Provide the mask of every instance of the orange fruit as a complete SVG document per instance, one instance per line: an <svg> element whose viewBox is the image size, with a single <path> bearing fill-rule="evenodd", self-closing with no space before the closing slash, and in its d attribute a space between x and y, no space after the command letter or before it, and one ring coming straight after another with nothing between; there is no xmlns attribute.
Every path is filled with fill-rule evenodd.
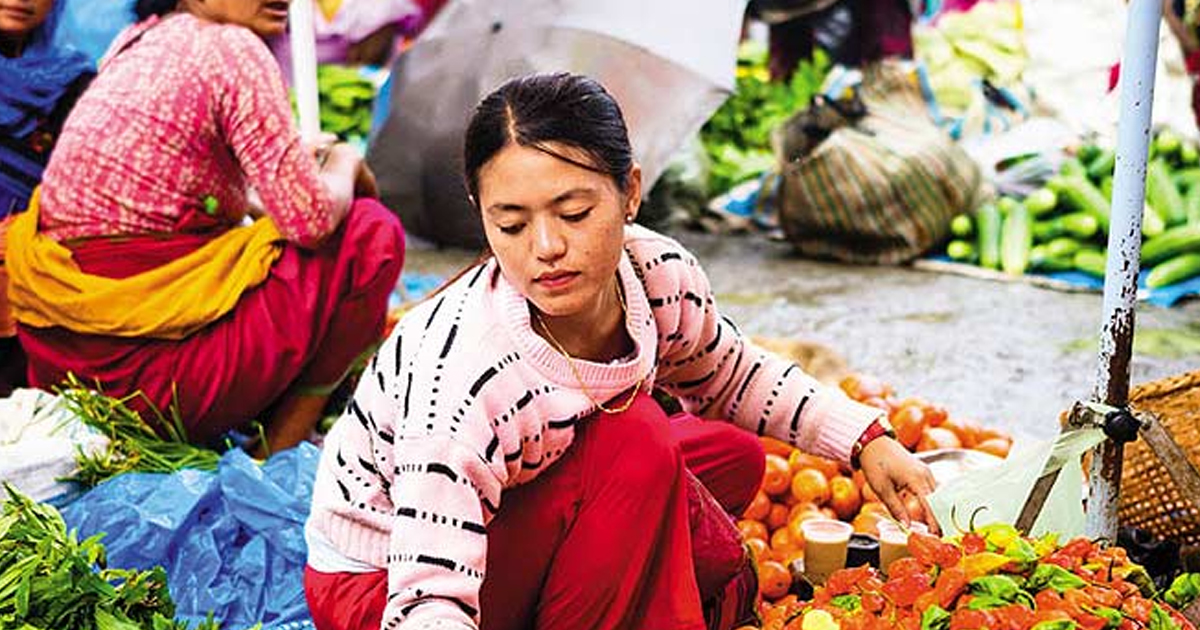
<svg viewBox="0 0 1200 630"><path fill-rule="evenodd" d="M862 504L862 495L857 485L849 478L839 475L830 481L830 496L829 505L835 512L838 518L844 520L850 520L857 514Z"/></svg>
<svg viewBox="0 0 1200 630"><path fill-rule="evenodd" d="M851 523L855 532L869 534L878 536L878 523L887 518L887 517L879 513L871 511L865 511L858 514Z"/></svg>
<svg viewBox="0 0 1200 630"><path fill-rule="evenodd" d="M743 519L738 521L736 525L743 539L746 540L757 538L767 542L769 537L769 533L764 523L754 520Z"/></svg>
<svg viewBox="0 0 1200 630"><path fill-rule="evenodd" d="M803 469L795 474L790 481L791 492L794 497L801 502L810 502L820 506L827 502L830 497L830 487L829 482L825 475L816 469Z"/></svg>
<svg viewBox="0 0 1200 630"><path fill-rule="evenodd" d="M771 496L777 496L787 491L791 480L790 470L787 459L779 455L769 454L766 457L766 464L762 486L762 490Z"/></svg>
<svg viewBox="0 0 1200 630"><path fill-rule="evenodd" d="M795 514L789 521L787 528L793 542L797 548L803 548L805 543L802 525L806 521L818 518L825 518L820 510L815 508Z"/></svg>
<svg viewBox="0 0 1200 630"><path fill-rule="evenodd" d="M826 506L821 508L820 512L823 518L834 520L838 519L836 512L830 507Z"/></svg>
<svg viewBox="0 0 1200 630"><path fill-rule="evenodd" d="M842 379L839 385L851 398L861 401L871 398L885 398L895 393L890 385L875 377L862 374L853 374Z"/></svg>
<svg viewBox="0 0 1200 630"><path fill-rule="evenodd" d="M758 564L758 574L760 590L764 598L771 600L778 599L786 595L791 588L792 580L789 570L781 563L774 561L767 561Z"/></svg>
<svg viewBox="0 0 1200 630"><path fill-rule="evenodd" d="M796 561L804 559L804 552L803 548L796 548L790 552L784 557L782 558L781 563L790 570Z"/></svg>
<svg viewBox="0 0 1200 630"><path fill-rule="evenodd" d="M775 558L783 558L789 553L797 548L797 544L793 541L788 527L782 527L772 532L769 543L770 548Z"/></svg>
<svg viewBox="0 0 1200 630"><path fill-rule="evenodd" d="M807 502L797 502L789 508L789 512L788 521L790 522L795 519L798 515L809 512L815 512L819 513L819 507L815 503Z"/></svg>
<svg viewBox="0 0 1200 630"><path fill-rule="evenodd" d="M916 447L921 438L925 425L924 415L919 407L911 406L897 408L889 417L897 436L898 441L910 450Z"/></svg>
<svg viewBox="0 0 1200 630"><path fill-rule="evenodd" d="M979 441L978 437L981 430L977 424L969 420L954 418L950 418L941 425L941 428L946 428L952 430L958 437L963 448L973 448Z"/></svg>
<svg viewBox="0 0 1200 630"><path fill-rule="evenodd" d="M770 498L760 489L754 497L743 513L742 518L761 521L765 520L769 514L770 509L772 504Z"/></svg>
<svg viewBox="0 0 1200 630"><path fill-rule="evenodd" d="M928 426L939 427L947 421L949 417L947 409L939 405L928 404L923 410Z"/></svg>
<svg viewBox="0 0 1200 630"><path fill-rule="evenodd" d="M1003 439L1010 442L1012 439L1010 435L1005 432L998 429L987 427L979 428L977 435L979 443L985 441L992 439Z"/></svg>
<svg viewBox="0 0 1200 630"><path fill-rule="evenodd" d="M774 454L785 458L789 456L792 451L795 450L792 446L782 441L775 438L765 436L759 438L764 449L765 453L769 455Z"/></svg>
<svg viewBox="0 0 1200 630"><path fill-rule="evenodd" d="M749 538L745 543L750 552L752 561L757 562L774 559L768 544L765 540L758 538Z"/></svg>
<svg viewBox="0 0 1200 630"><path fill-rule="evenodd" d="M958 436L953 430L942 427L928 427L925 430L917 446L917 451L928 451L942 449L957 448L961 448L962 444Z"/></svg>
<svg viewBox="0 0 1200 630"><path fill-rule="evenodd" d="M788 521L788 517L791 509L786 505L779 503L772 503L770 510L765 522L769 530L773 531L786 525Z"/></svg>
<svg viewBox="0 0 1200 630"><path fill-rule="evenodd" d="M840 474L840 467L838 463L830 459L805 453L797 449L792 454L788 459L791 473L794 474L806 468L816 469L823 473L828 480Z"/></svg>
<svg viewBox="0 0 1200 630"><path fill-rule="evenodd" d="M983 452L991 454L1005 459L1011 449L1011 441L1000 438L993 438L981 442L975 445L973 449Z"/></svg>

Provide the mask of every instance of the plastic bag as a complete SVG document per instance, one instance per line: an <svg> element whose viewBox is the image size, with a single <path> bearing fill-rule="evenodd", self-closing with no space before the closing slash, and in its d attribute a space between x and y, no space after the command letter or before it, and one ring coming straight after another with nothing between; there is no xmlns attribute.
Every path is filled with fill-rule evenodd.
<svg viewBox="0 0 1200 630"><path fill-rule="evenodd" d="M7 481L35 501L60 504L80 493L76 484L61 480L77 473L76 455L80 451L91 454L103 450L108 444L107 438L85 424L69 410L60 397L41 390L19 388L9 398L0 398L0 481ZM0 500L6 497L4 490L0 488Z"/></svg>
<svg viewBox="0 0 1200 630"><path fill-rule="evenodd" d="M1036 536L1051 532L1058 533L1067 538L1084 534L1082 455L1106 439L1101 429L1091 428L1061 433L1056 440L1016 450L1001 464L965 474L944 485L927 498L942 531L950 533L956 532L955 523L966 528L968 519L981 507L975 522L976 526L992 523L1015 523L1037 479L1045 472L1060 470L1060 474L1030 534Z"/></svg>
<svg viewBox="0 0 1200 630"><path fill-rule="evenodd" d="M301 582L308 554L302 527L308 515L319 450L308 443L258 464L237 448L225 454L215 472L188 470L169 475L129 473L108 480L62 510L67 526L79 529L80 538L104 531L110 567L146 569L161 564L166 570L179 619L198 621L211 611L227 630L250 628L261 621L265 630L310 627L311 622Z"/></svg>

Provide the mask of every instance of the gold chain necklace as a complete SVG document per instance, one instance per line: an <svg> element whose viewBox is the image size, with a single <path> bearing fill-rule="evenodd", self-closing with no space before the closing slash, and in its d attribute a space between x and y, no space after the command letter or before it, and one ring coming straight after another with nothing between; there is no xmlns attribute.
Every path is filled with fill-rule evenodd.
<svg viewBox="0 0 1200 630"><path fill-rule="evenodd" d="M533 315L555 349L566 358L568 365L581 388L584 393L601 412L612 415L623 413L631 407L641 389L646 377L645 375L638 379L628 399L616 408L608 408L594 396L587 386L573 358L565 348L554 336L542 318L539 311L534 307ZM616 292L622 311L622 325L627 320L627 307L618 281L616 288Z"/></svg>

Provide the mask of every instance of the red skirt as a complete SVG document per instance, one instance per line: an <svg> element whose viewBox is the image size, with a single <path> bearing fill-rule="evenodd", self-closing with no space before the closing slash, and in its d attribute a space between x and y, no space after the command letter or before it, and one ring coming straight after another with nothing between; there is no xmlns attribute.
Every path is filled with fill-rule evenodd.
<svg viewBox="0 0 1200 630"><path fill-rule="evenodd" d="M728 423L681 415L668 419L649 396L642 396L626 413L598 416L583 424L568 455L532 482L504 493L499 514L488 526L487 575L480 594L482 630L697 630L733 627L747 621L741 614L753 607L758 587L730 513L741 513L759 487L765 463L758 438ZM387 595L387 572L323 574L308 567L304 586L317 630L379 630Z"/></svg>
<svg viewBox="0 0 1200 630"><path fill-rule="evenodd" d="M111 396L124 396L141 390L155 407L165 411L176 403L191 442L210 443L227 431L257 418L286 391L326 392L334 389L357 358L373 349L381 338L389 296L397 281L404 259L404 233L396 216L373 199L357 200L339 230L315 251L287 245L265 282L245 293L234 310L206 328L182 340L116 337L80 334L61 328L19 327L18 335L27 356L30 385L50 389L72 372L86 382L96 382ZM73 247L75 261L85 273L114 278L130 277L192 252L213 238L211 233L91 240ZM146 407L136 400L132 404L143 412Z"/></svg>

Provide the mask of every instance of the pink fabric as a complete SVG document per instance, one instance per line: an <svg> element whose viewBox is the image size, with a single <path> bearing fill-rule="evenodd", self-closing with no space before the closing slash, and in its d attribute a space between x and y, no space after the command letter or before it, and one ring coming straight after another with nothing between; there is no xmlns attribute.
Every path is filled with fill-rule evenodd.
<svg viewBox="0 0 1200 630"><path fill-rule="evenodd" d="M97 380L108 394L122 396L141 390L161 411L169 408L175 395L191 441L205 443L257 417L292 385L320 390L333 389L357 357L371 349L380 339L389 296L399 275L404 256L403 233L396 216L374 200L357 200L343 226L317 251L287 246L265 283L245 293L233 312L200 332L181 341L138 339L82 335L59 328L41 329L20 326L19 337L28 355L31 385L51 389L71 371L86 382ZM74 249L76 261L85 272L110 277L128 277L195 250L212 236L208 235L178 235L167 238L102 239L85 242Z"/></svg>
<svg viewBox="0 0 1200 630"><path fill-rule="evenodd" d="M338 227L346 209L338 209L319 179L316 162L301 144L279 68L263 41L246 28L207 22L184 12L132 26L119 37L89 90L80 98L65 125L44 175L40 210L42 232L58 240L107 235L130 235L170 232L187 213L204 211L209 197L217 203L217 215L230 226L241 220L247 208L247 185L258 191L265 209L290 241L311 247Z"/></svg>
<svg viewBox="0 0 1200 630"><path fill-rule="evenodd" d="M704 421L688 414L667 419L650 397L643 394L630 411L614 416L597 415L582 428L570 453L556 466L533 482L505 493L503 507L487 528L489 573L481 589L481 617L484 630L576 630L609 628L648 629L700 627L699 604L702 599L715 609L723 602L713 601L747 561L734 523L713 499L692 500L709 494L697 479L718 484L731 494L713 493L721 504L734 503L755 492L760 482L764 454L757 440L727 423ZM305 574L306 593L317 630L378 630L387 596L385 571L361 574L326 574L310 569ZM697 558L730 557L724 566L696 566ZM695 572L696 582L681 577Z"/></svg>
<svg viewBox="0 0 1200 630"><path fill-rule="evenodd" d="M597 409L594 400L625 400L634 385L657 386L679 399L685 411L701 416L728 418L743 430L778 438L820 455L847 462L854 443L880 411L848 400L837 388L824 387L791 363L752 346L718 311L708 281L695 258L673 240L636 226L629 228L618 272L628 303L626 326L637 350L627 361L606 364L567 360L531 329L529 303L503 276L494 260L484 262L434 297L406 314L369 366L347 412L330 433L318 471L310 524L347 557L389 569L389 602L385 620L400 627L431 627L431 620L475 623L460 607L435 604L456 599L477 610L489 547L480 532L500 508L502 492L535 480L571 449L577 431Z"/></svg>

